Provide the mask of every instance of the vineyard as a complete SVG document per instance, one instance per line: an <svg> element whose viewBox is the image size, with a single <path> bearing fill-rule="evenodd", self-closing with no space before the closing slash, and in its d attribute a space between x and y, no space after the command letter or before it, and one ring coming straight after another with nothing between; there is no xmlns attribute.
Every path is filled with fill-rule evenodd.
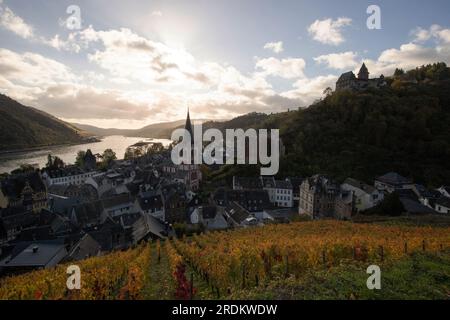
<svg viewBox="0 0 450 320"><path fill-rule="evenodd" d="M36 271L14 277L9 277L0 281L0 299L50 299L54 300L65 299L99 300L122 299L142 299L141 293L146 282L150 260L150 245L145 245L128 251L118 252L102 257L91 258L78 263L82 273L80 290L68 290L66 284L68 276L66 264L55 268Z"/></svg>
<svg viewBox="0 0 450 320"><path fill-rule="evenodd" d="M86 260L78 263L81 270L81 290L70 290L66 289L67 273L67 264L52 269L37 271L0 280L0 299L166 299L267 298L319 298L324 292L326 297L350 298L358 295L356 291L360 290L359 296L365 296L366 267L372 264L380 265L385 270L387 290L397 297L392 288L411 282L409 278L421 280L425 286L433 286L436 281L440 288L421 288L420 294L430 297L450 295L450 267L448 251L450 244L450 228L388 226L331 221L321 221L278 225L202 234L187 238L170 240L164 243L142 244L136 248ZM313 292L305 290L306 286L315 287ZM410 288L405 288L405 292L412 292ZM300 295L291 295L295 290ZM387 298L375 296L368 297Z"/></svg>

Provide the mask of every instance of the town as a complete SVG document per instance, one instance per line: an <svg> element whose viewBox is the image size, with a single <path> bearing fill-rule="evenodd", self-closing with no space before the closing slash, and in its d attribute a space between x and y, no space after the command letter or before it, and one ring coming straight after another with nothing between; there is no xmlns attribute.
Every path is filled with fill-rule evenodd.
<svg viewBox="0 0 450 320"><path fill-rule="evenodd" d="M49 155L49 164L44 169L25 168L4 177L1 182L0 201L0 237L1 253L0 266L1 274L15 274L32 270L52 267L60 263L80 260L118 250L124 250L144 241L163 239L201 232L253 227L276 223L287 223L301 219L330 219L351 220L357 214L382 207L386 201L395 206L395 198L401 203L400 214L417 215L437 214L450 215L450 187L446 186L431 190L393 171L375 178L371 185L356 180L350 177L340 184L322 173L309 177L286 177L277 180L272 176L247 177L233 176L232 185L218 187L208 194L200 193L204 180L201 164L172 164L169 148L141 143L130 147L124 159L119 161L112 155L98 163L98 157L89 150L80 154L75 165L66 165ZM192 126L188 113L185 128L192 133Z"/></svg>

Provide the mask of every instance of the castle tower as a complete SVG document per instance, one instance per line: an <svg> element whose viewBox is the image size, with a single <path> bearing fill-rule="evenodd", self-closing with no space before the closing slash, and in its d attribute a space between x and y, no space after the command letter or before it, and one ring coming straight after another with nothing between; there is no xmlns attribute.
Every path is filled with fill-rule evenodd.
<svg viewBox="0 0 450 320"><path fill-rule="evenodd" d="M358 80L368 81L369 79L369 72L365 64L364 62L358 74Z"/></svg>

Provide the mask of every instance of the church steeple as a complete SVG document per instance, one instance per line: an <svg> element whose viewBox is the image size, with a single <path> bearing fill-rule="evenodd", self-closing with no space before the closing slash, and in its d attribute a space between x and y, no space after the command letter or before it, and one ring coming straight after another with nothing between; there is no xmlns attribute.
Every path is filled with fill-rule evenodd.
<svg viewBox="0 0 450 320"><path fill-rule="evenodd" d="M193 133L192 126L190 118L190 114L189 109L188 107L187 116L185 127L185 129L190 133L191 137L192 139L193 137Z"/></svg>

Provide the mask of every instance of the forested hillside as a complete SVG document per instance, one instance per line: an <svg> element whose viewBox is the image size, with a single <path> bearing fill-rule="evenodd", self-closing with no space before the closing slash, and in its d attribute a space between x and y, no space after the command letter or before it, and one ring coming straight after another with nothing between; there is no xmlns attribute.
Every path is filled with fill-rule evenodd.
<svg viewBox="0 0 450 320"><path fill-rule="evenodd" d="M396 171L428 185L437 186L450 182L450 69L443 64L436 64L405 72L397 70L395 75L388 79L388 87L380 90L368 90L360 92L342 91L332 93L306 109L265 116L258 117L251 127L257 128L279 128L282 141L286 148L286 156L282 159L279 176L296 175L306 176L318 173L323 173L331 175L338 179L344 179L349 176L370 182L377 176L390 171ZM248 123L239 123L235 118L234 123L228 122L219 124L220 127L250 127ZM224 167L235 175L239 169L233 170ZM248 168L244 168L242 174L249 172Z"/></svg>
<svg viewBox="0 0 450 320"><path fill-rule="evenodd" d="M82 142L85 132L42 111L29 107L24 106L16 101L4 95L0 95L0 151L24 148L46 146L52 145Z"/></svg>

